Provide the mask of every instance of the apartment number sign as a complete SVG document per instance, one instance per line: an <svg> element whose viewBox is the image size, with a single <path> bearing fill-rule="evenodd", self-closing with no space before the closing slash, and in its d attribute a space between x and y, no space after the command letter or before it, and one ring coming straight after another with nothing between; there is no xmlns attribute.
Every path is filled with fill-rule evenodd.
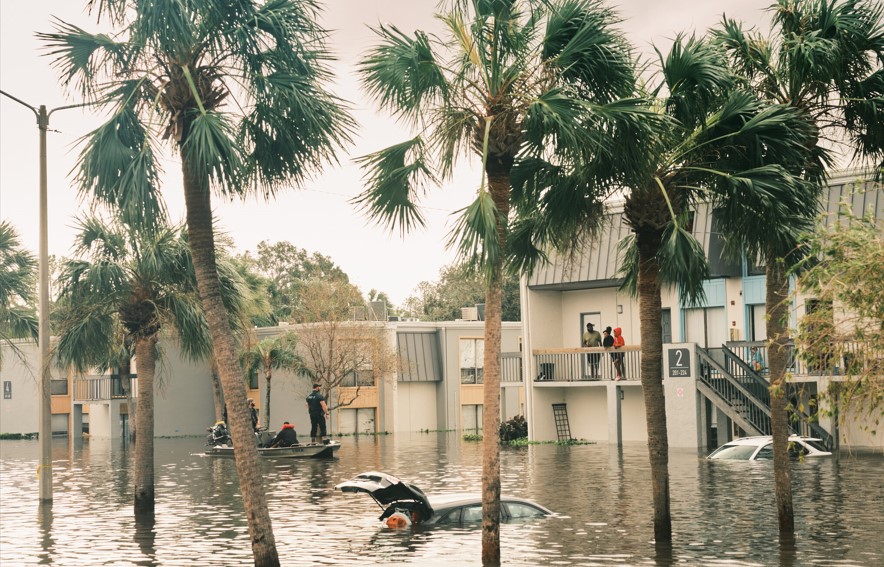
<svg viewBox="0 0 884 567"><path fill-rule="evenodd" d="M669 377L691 377L689 348L673 348L668 350L668 357Z"/></svg>

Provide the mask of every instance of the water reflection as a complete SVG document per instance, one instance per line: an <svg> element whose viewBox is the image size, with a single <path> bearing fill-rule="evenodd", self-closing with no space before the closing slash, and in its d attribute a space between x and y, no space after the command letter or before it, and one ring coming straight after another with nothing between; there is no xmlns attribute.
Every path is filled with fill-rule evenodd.
<svg viewBox="0 0 884 567"><path fill-rule="evenodd" d="M55 541L52 534L53 518L52 503L38 505L37 519L41 538L41 552L38 558L38 564L46 564L51 565L53 562L53 553L55 545Z"/></svg>
<svg viewBox="0 0 884 567"><path fill-rule="evenodd" d="M503 525L501 532L505 565L703 564L782 565L830 564L869 565L884 564L881 472L884 458L881 454L861 454L797 464L793 473L797 539L783 542L777 537L772 464L705 460L694 451L673 450L669 460L674 538L672 546L653 543L650 480L646 446L637 443L620 448L603 445L564 447L545 445L503 450L501 461L503 493L533 499L558 513L537 523ZM132 515L131 450L118 442L92 440L76 445L61 439L53 446L55 497L52 507L38 508L35 470L40 447L36 441L0 441L0 565L87 565L109 562L127 565L251 565L251 554L233 460L201 457L203 439L157 439L156 485L157 501L155 515ZM334 493L333 485L366 470L385 470L419 486L429 493L479 491L481 484L481 444L463 441L453 433L347 438L337 460L262 461L261 467L282 564L303 565L305 557L322 564L478 565L482 538L479 529L460 527L390 530L377 520L381 510L368 496Z"/></svg>
<svg viewBox="0 0 884 567"><path fill-rule="evenodd" d="M156 538L155 525L155 512L149 511L147 512L135 512L134 515L135 524L133 538L143 556L145 556L145 560L136 562L140 565L155 565L156 555L156 551L155 542Z"/></svg>

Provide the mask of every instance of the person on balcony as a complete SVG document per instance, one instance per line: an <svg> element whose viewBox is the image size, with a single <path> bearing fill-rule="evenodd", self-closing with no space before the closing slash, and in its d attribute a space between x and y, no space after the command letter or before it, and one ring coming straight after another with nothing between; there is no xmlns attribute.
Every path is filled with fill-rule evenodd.
<svg viewBox="0 0 884 567"><path fill-rule="evenodd" d="M287 447L299 444L294 426L287 421L285 421L279 431L269 445L270 448Z"/></svg>
<svg viewBox="0 0 884 567"><path fill-rule="evenodd" d="M594 324L590 322L586 324L586 330L583 334L582 347L587 348L598 347L602 346L602 338L599 332L594 330ZM600 355L599 353L587 353L587 362L589 366L589 379L598 380Z"/></svg>
<svg viewBox="0 0 884 567"><path fill-rule="evenodd" d="M624 356L623 352L616 352L611 354L615 371L615 381L623 380L624 368L623 360ZM622 335L622 329L618 327L613 330L614 334L613 341L613 347L615 350L625 347L625 340Z"/></svg>
<svg viewBox="0 0 884 567"><path fill-rule="evenodd" d="M750 365L754 371L759 373L763 371L765 366L763 358L760 352L756 346L752 346L750 350L751 352L750 361Z"/></svg>
<svg viewBox="0 0 884 567"><path fill-rule="evenodd" d="M248 406L252 425L255 432L259 431L259 426L258 424L259 420L258 411L256 408L254 400L248 397L247 402Z"/></svg>

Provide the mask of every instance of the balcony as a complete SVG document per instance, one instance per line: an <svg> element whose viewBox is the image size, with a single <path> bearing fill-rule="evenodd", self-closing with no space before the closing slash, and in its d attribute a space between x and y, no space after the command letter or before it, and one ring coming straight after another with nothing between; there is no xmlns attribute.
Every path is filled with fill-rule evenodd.
<svg viewBox="0 0 884 567"><path fill-rule="evenodd" d="M640 380L640 346L626 346L617 350L600 348L536 349L532 352L538 373L534 378L535 382L546 383L577 382L610 381L616 378L613 355L623 355L623 380Z"/></svg>
<svg viewBox="0 0 884 567"><path fill-rule="evenodd" d="M77 377L73 379L73 402L100 402L118 399L125 400L131 394L131 398L137 398L138 386L137 375L110 375Z"/></svg>

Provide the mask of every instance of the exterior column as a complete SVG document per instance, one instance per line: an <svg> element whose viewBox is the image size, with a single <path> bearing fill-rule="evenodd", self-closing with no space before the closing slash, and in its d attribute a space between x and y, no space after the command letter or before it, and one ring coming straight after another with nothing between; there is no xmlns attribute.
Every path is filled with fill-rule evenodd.
<svg viewBox="0 0 884 567"><path fill-rule="evenodd" d="M608 443L622 446L622 418L621 395L621 387L615 382L608 382L606 386L608 417Z"/></svg>

